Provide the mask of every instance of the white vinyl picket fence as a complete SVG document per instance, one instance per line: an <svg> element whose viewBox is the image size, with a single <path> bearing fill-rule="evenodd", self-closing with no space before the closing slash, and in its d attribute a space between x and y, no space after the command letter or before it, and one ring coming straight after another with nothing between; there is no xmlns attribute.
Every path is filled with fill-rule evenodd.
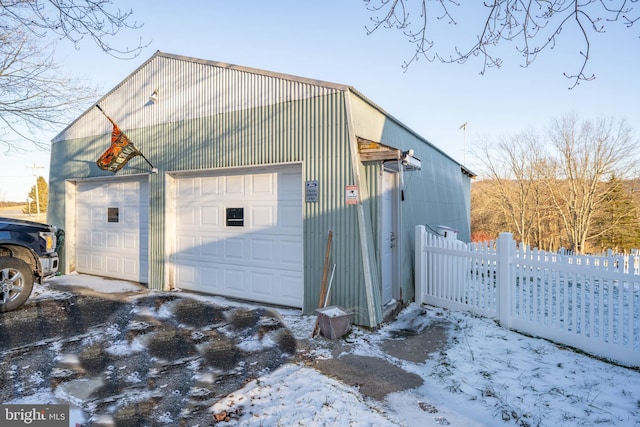
<svg viewBox="0 0 640 427"><path fill-rule="evenodd" d="M416 226L415 279L416 302L457 310L464 310L495 319L504 327L557 342L630 367L640 367L640 258L637 254L628 256L620 255L595 256L565 255L534 250L524 246L517 247L510 233L502 233L497 241L467 244L428 233L424 226Z"/></svg>

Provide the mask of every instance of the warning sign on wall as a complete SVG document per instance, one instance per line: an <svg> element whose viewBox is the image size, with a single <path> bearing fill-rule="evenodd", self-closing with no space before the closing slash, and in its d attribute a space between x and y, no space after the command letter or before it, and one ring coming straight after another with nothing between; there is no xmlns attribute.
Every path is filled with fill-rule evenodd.
<svg viewBox="0 0 640 427"><path fill-rule="evenodd" d="M345 194L346 204L349 205L357 204L358 202L358 187L355 185L347 185L345 189Z"/></svg>

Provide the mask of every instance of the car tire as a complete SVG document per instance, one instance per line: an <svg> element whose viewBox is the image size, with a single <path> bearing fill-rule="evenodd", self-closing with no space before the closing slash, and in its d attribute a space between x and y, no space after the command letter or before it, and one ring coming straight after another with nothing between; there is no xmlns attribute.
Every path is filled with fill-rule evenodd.
<svg viewBox="0 0 640 427"><path fill-rule="evenodd" d="M13 310L19 307L26 302L32 292L34 279L33 273L29 265L20 259L12 257L6 257L4 256L0 258L0 312L5 312Z"/></svg>

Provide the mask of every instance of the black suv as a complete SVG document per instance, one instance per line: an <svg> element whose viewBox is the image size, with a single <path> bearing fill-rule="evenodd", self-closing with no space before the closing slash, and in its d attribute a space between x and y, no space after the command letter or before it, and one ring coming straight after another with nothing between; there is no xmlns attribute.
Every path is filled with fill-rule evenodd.
<svg viewBox="0 0 640 427"><path fill-rule="evenodd" d="M62 230L58 230L55 226L24 220L0 217L0 313L16 309L28 299L32 291L34 280L41 284L45 278L55 275L58 270L59 260L57 250L58 241L62 239Z"/></svg>

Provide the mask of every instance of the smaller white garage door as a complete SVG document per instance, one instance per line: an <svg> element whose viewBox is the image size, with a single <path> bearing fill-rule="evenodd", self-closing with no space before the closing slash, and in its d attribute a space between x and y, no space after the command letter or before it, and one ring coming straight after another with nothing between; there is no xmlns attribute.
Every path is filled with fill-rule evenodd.
<svg viewBox="0 0 640 427"><path fill-rule="evenodd" d="M303 240L301 167L296 167L235 172L222 175L178 177L175 182L175 251L173 259L175 267L175 285L180 288L256 301L302 308L303 298Z"/></svg>
<svg viewBox="0 0 640 427"><path fill-rule="evenodd" d="M83 273L144 283L148 283L148 177L131 179L79 182L76 187L76 271Z"/></svg>

